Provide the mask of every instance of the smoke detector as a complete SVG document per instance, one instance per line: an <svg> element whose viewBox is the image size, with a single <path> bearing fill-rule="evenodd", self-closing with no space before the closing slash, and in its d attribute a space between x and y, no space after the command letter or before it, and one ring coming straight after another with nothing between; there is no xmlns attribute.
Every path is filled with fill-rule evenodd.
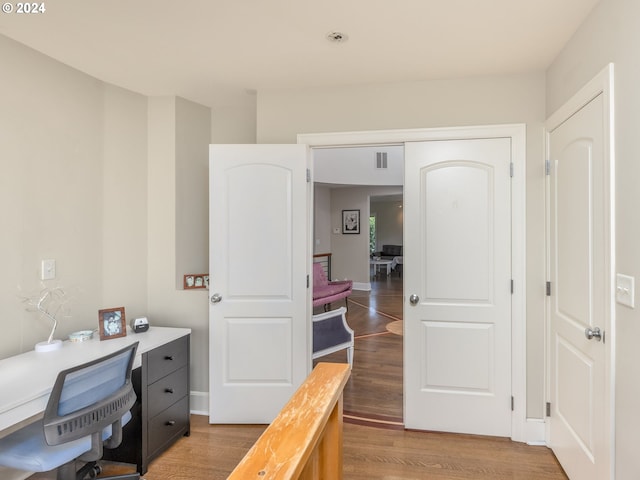
<svg viewBox="0 0 640 480"><path fill-rule="evenodd" d="M341 32L336 31L332 31L326 35L327 40L328 40L333 43L342 43L347 41L349 37L345 34Z"/></svg>

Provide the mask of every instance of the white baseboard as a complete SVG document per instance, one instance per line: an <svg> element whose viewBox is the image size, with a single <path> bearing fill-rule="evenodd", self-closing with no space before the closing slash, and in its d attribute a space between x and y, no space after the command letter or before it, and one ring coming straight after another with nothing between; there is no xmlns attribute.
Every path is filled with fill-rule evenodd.
<svg viewBox="0 0 640 480"><path fill-rule="evenodd" d="M369 282L365 283L355 282L354 281L352 289L354 290L363 291L371 291L371 283Z"/></svg>
<svg viewBox="0 0 640 480"><path fill-rule="evenodd" d="M190 391L190 413L193 414L200 415L209 416L209 392Z"/></svg>
<svg viewBox="0 0 640 480"><path fill-rule="evenodd" d="M545 446L547 445L545 440L546 436L546 424L544 419L537 419L527 418L525 426L525 432L526 444L534 446Z"/></svg>

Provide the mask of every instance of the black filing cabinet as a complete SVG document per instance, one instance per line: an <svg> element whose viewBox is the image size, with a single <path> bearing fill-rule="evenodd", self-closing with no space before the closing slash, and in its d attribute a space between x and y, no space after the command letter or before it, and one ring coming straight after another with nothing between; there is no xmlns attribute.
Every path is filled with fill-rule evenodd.
<svg viewBox="0 0 640 480"><path fill-rule="evenodd" d="M136 464L139 473L145 474L151 461L157 457L182 436L190 434L189 375L190 336L187 335L142 354L142 365L133 371L132 379L138 399L132 411L133 418L124 428L123 441L119 448L111 450L104 449L104 459Z"/></svg>

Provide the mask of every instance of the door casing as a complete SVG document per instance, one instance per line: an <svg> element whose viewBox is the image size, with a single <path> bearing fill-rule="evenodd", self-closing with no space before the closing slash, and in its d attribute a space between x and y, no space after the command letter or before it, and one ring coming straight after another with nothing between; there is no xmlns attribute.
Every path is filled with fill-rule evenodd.
<svg viewBox="0 0 640 480"><path fill-rule="evenodd" d="M312 134L298 134L297 143L307 144L310 148L372 145L381 144L402 144L409 141L455 140L486 138L510 138L514 175L512 181L512 217L511 257L514 285L514 290L512 298L512 389L514 400L513 404L511 438L516 441L532 443L540 443L544 441L544 425L541 420L527 420L526 407L526 384L527 376L526 353L526 223L526 125L521 124L499 125L445 128L408 129Z"/></svg>

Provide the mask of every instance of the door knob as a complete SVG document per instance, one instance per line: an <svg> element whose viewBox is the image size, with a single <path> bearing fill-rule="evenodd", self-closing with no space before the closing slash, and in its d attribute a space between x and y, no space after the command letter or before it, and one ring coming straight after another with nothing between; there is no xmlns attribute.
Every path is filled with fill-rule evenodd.
<svg viewBox="0 0 640 480"><path fill-rule="evenodd" d="M595 338L598 342L602 340L603 332L602 333L599 327L597 327L593 329L587 327L585 330L585 337L589 340L591 340Z"/></svg>
<svg viewBox="0 0 640 480"><path fill-rule="evenodd" d="M219 303L222 299L222 296L218 293L214 293L211 297L210 301L213 304Z"/></svg>
<svg viewBox="0 0 640 480"><path fill-rule="evenodd" d="M419 300L419 296L415 294L412 294L409 299L411 305L414 306L418 304Z"/></svg>

